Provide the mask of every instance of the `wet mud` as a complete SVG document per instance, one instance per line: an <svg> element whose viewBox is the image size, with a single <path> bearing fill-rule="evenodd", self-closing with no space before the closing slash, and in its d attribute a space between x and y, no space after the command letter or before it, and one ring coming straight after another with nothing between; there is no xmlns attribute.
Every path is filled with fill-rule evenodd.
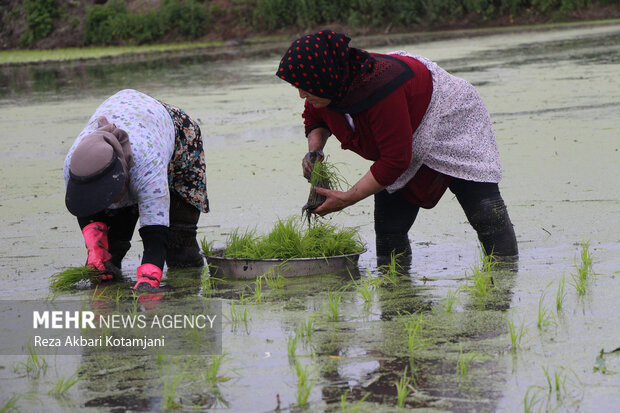
<svg viewBox="0 0 620 413"><path fill-rule="evenodd" d="M372 288L367 299L357 290L363 280L381 278L374 251L372 200L365 200L328 219L339 225L357 227L369 248L361 257L359 275L335 274L286 280L282 289L263 286L261 302L251 301L257 287L252 281L218 280L206 291L201 270L166 271L164 301L206 296L223 304L222 348L225 354L215 383L206 374L215 361L211 356L168 356L150 350L141 356L113 357L92 352L76 356L43 356L52 367L35 379L19 368L27 356L0 356L0 409L14 398L21 411L273 411L339 411L345 392L347 408L360 403L360 411L391 412L398 407L397 383L407 371L409 393L403 406L431 411L521 411L525 410L614 411L620 403L620 355L612 351L620 346L620 286L620 189L616 181L620 163L617 109L620 105L620 24L511 34L507 33L378 47L377 52L402 49L428 57L477 86L492 116L503 166L501 190L518 237L520 255L517 265L496 267L491 273L493 283L483 298L471 290L479 253L476 238L456 200L448 193L433 210L421 211L410 233L413 253L410 267L393 281ZM96 65L35 76L4 71L0 79L0 160L0 275L2 300L45 300L50 296L49 276L65 267L82 265L86 255L77 225L65 209L61 167L67 150L98 104L118 89L133 87L176 105L198 119L205 136L208 183L212 212L200 217L198 234L221 248L234 228L255 228L260 233L267 231L276 219L298 214L308 195L309 185L301 172L301 160L307 150L301 120L302 103L295 91L274 76L278 55L222 61L183 60ZM371 164L345 151L331 138L324 152L352 184ZM593 261L585 295L578 294L573 281L583 239L588 241ZM306 407L299 409L296 362L309 370L312 379ZM128 280L140 263L141 245L137 232L122 267ZM61 398L48 394L60 378L77 372L82 379ZM129 300L130 281L108 285L109 295ZM516 350L510 341L509 321L525 329ZM565 299L560 310L556 304L556 293L561 279L565 279ZM336 318L328 307L335 291L341 294ZM88 298L92 289L81 289L59 298ZM174 380L178 380L173 405L166 401ZM558 391L547 383L554 374L563 383ZM467 355L474 357L465 373L458 369ZM245 322L234 318L232 311L248 310ZM311 334L302 336L300 328L312 322ZM547 309L548 323L540 323L540 311ZM449 295L456 294L451 311L446 310Z"/></svg>

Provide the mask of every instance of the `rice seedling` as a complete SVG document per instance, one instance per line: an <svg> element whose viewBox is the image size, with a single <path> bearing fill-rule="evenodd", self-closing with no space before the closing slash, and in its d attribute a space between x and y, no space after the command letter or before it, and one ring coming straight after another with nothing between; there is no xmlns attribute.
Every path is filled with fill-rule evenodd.
<svg viewBox="0 0 620 413"><path fill-rule="evenodd" d="M544 299L547 294L543 292L539 298L538 309L537 322L537 326L539 329L556 322L553 315L549 308L544 305Z"/></svg>
<svg viewBox="0 0 620 413"><path fill-rule="evenodd" d="M584 272L586 277L592 270L592 266L593 258L589 250L589 241L581 240L581 251L580 258L581 256L580 269L580 274Z"/></svg>
<svg viewBox="0 0 620 413"><path fill-rule="evenodd" d="M376 289L388 285L392 286L396 286L399 282L399 278L397 275L381 272L380 267L379 270L374 277L369 270L370 269L366 269L368 283L372 288Z"/></svg>
<svg viewBox="0 0 620 413"><path fill-rule="evenodd" d="M62 271L55 273L50 276L51 282L51 287L52 291L69 291L74 289L76 284L82 281L95 281L99 271L91 269L90 267L84 266L78 267L67 267Z"/></svg>
<svg viewBox="0 0 620 413"><path fill-rule="evenodd" d="M369 277L365 277L359 282L352 281L355 286L355 292L359 293L365 304L369 304L372 300L373 294L374 289L376 288L371 278Z"/></svg>
<svg viewBox="0 0 620 413"><path fill-rule="evenodd" d="M288 337L287 344L288 356L289 362L293 362L296 358L296 351L297 347L298 335L293 333L294 332L290 332Z"/></svg>
<svg viewBox="0 0 620 413"><path fill-rule="evenodd" d="M422 330L423 317L422 314L411 314L406 318L404 322L407 333L407 347L410 358L413 358L416 352L423 348L426 344L421 336Z"/></svg>
<svg viewBox="0 0 620 413"><path fill-rule="evenodd" d="M317 318L316 314L311 314L306 321L301 321L299 328L296 330L298 334L295 336L299 335L304 341L308 342L311 338L313 334L316 329L316 318Z"/></svg>
<svg viewBox="0 0 620 413"><path fill-rule="evenodd" d="M209 275L208 267L203 267L200 281L201 283L201 291L203 296L211 296L213 292L216 287L216 283L223 280Z"/></svg>
<svg viewBox="0 0 620 413"><path fill-rule="evenodd" d="M386 284L396 285L404 274L404 269L400 262L403 253L397 254L392 250L390 257L390 262L386 264L379 267L378 277L380 280L380 285L388 285Z"/></svg>
<svg viewBox="0 0 620 413"><path fill-rule="evenodd" d="M48 364L45 358L42 357L37 354L34 347L31 342L26 345L28 352L27 361L18 363L14 370L16 373L20 373L23 371L29 378L34 379L38 378L42 375L46 374L48 368Z"/></svg>
<svg viewBox="0 0 620 413"><path fill-rule="evenodd" d="M524 403L524 413L528 413L532 412L535 406L541 401L538 397L542 389L540 386L532 385L528 387L524 396L523 405ZM541 407L538 411L541 411Z"/></svg>
<svg viewBox="0 0 620 413"><path fill-rule="evenodd" d="M0 406L0 413L8 413L19 412L19 410L17 406L17 402L18 402L21 396L22 395L16 394L6 400L2 406Z"/></svg>
<svg viewBox="0 0 620 413"><path fill-rule="evenodd" d="M203 237L200 241L201 249L202 251L205 256L214 256L215 254L214 245L214 241L213 240L209 241L207 241L206 237Z"/></svg>
<svg viewBox="0 0 620 413"><path fill-rule="evenodd" d="M455 290L449 289L447 292L446 297L444 301L444 308L447 313L451 313L455 304L456 304L458 297L459 293L461 292L463 287L459 287Z"/></svg>
<svg viewBox="0 0 620 413"><path fill-rule="evenodd" d="M347 403L347 399L349 392L348 388L341 396L341 413L356 413L360 410L361 405L365 400L367 398L370 396L370 393L367 393L359 400L353 405L348 405Z"/></svg>
<svg viewBox="0 0 620 413"><path fill-rule="evenodd" d="M579 296L585 295L587 291L587 283L588 277L591 273L592 269L592 264L593 258L589 250L589 241L582 241L581 245L580 262L575 264L577 270L577 274L570 274L573 281L573 285L575 288Z"/></svg>
<svg viewBox="0 0 620 413"><path fill-rule="evenodd" d="M285 278L278 272L273 268L272 267L269 271L262 276L270 290L280 290L284 288Z"/></svg>
<svg viewBox="0 0 620 413"><path fill-rule="evenodd" d="M326 159L318 160L312 159L313 163L313 169L309 180L311 185L310 190L306 204L302 208L302 215L304 215L308 222L309 227L311 225L312 211L321 205L326 200L325 196L318 194L315 190L316 187L321 188L342 190L342 185L348 185L336 167ZM318 217L316 217L315 224L318 222Z"/></svg>
<svg viewBox="0 0 620 413"><path fill-rule="evenodd" d="M160 350L162 349L158 349L157 356L157 363L158 367L162 367L167 361L167 356Z"/></svg>
<svg viewBox="0 0 620 413"><path fill-rule="evenodd" d="M233 323L241 323L239 322L247 323L248 317L247 309L244 305L243 310L238 309L235 304L235 300L231 300L229 309L230 321ZM244 299L242 295L240 302L243 306Z"/></svg>
<svg viewBox="0 0 620 413"><path fill-rule="evenodd" d="M457 361L457 366L456 371L462 376L460 377L464 377L468 374L471 363L475 360L482 358L482 354L476 351L463 354L462 347L461 345L460 349L459 354Z"/></svg>
<svg viewBox="0 0 620 413"><path fill-rule="evenodd" d="M306 405L312 389L314 382L312 375L313 371L309 365L304 367L299 360L295 360L295 368L297 376L297 387L296 402L297 406L301 407Z"/></svg>
<svg viewBox="0 0 620 413"><path fill-rule="evenodd" d="M554 391L554 389L558 392L563 389L564 389L565 385L565 376L562 377L562 373L557 370L554 371L554 379L553 381L547 367L543 366L542 365L542 369L548 386L548 392L550 393Z"/></svg>
<svg viewBox="0 0 620 413"><path fill-rule="evenodd" d="M570 274L573 282L572 283L576 290L578 295L580 296L584 296L586 294L587 290L587 278L584 278L574 274Z"/></svg>
<svg viewBox="0 0 620 413"><path fill-rule="evenodd" d="M219 372L222 365L227 354L224 352L220 355L212 355L210 360L210 364L204 373L204 378L210 385L214 386L221 382L228 381L229 378L220 375Z"/></svg>
<svg viewBox="0 0 620 413"><path fill-rule="evenodd" d="M257 277L255 281L255 286L251 300L255 303L259 304L262 303L262 283L263 277L261 276L262 277Z"/></svg>
<svg viewBox="0 0 620 413"><path fill-rule="evenodd" d="M403 374L399 380L399 381L395 383L397 391L397 406L403 409L405 401L407 397L412 391L409 386L411 381L407 374L407 367L405 367Z"/></svg>
<svg viewBox="0 0 620 413"><path fill-rule="evenodd" d="M339 307L343 293L342 291L331 291L327 293L327 300L328 298L326 310L327 314L327 319L330 321L338 321L339 317Z"/></svg>
<svg viewBox="0 0 620 413"><path fill-rule="evenodd" d="M137 315L140 308L140 296L141 294L132 289L131 291L132 297L132 305L130 314L134 316L136 316Z"/></svg>
<svg viewBox="0 0 620 413"><path fill-rule="evenodd" d="M566 298L565 287L565 277L564 274L558 283L558 288L556 292L556 311L560 312L563 308L563 305Z"/></svg>
<svg viewBox="0 0 620 413"><path fill-rule="evenodd" d="M363 282L359 284L358 284L356 288L356 292L359 293L365 303L368 304L372 301L373 290L371 285L367 282Z"/></svg>
<svg viewBox="0 0 620 413"><path fill-rule="evenodd" d="M222 256L235 258L270 259L282 259L316 257L324 257L354 253L358 253L364 250L365 246L361 240L356 229L352 228L339 229L335 226L324 222L320 222L306 230L302 229L301 220L297 217L291 217L285 220L278 220L269 234L258 236L254 230L246 230L243 234L236 230L230 233Z"/></svg>
<svg viewBox="0 0 620 413"><path fill-rule="evenodd" d="M511 346L511 351L516 352L520 345L522 339L526 331L526 327L523 321L519 326L516 326L513 320L507 318L507 322L509 330Z"/></svg>
<svg viewBox="0 0 620 413"><path fill-rule="evenodd" d="M494 284L493 278L489 270L484 269L484 265L482 268L474 267L472 270L473 281L473 285L468 288L473 294L475 298L480 300L485 299L487 295L489 290Z"/></svg>
<svg viewBox="0 0 620 413"><path fill-rule="evenodd" d="M180 399L177 394L179 385L185 377L185 372L190 363L187 363L182 371L174 375L166 377L163 380L161 406L164 411L170 410L177 409L182 406Z"/></svg>
<svg viewBox="0 0 620 413"><path fill-rule="evenodd" d="M57 398L61 398L66 396L66 392L71 388L78 382L83 378L78 376L77 372L71 376L67 378L60 378L53 390L48 391L50 395Z"/></svg>

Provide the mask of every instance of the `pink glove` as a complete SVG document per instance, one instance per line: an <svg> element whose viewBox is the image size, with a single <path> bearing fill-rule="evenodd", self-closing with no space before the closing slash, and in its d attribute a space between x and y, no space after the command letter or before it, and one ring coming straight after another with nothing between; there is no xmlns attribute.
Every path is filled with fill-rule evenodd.
<svg viewBox="0 0 620 413"><path fill-rule="evenodd" d="M106 268L104 263L112 258L108 250L107 224L100 222L94 222L84 227L82 231L88 253L87 265L93 269L105 272ZM105 274L100 277L103 279L113 279L113 274Z"/></svg>
<svg viewBox="0 0 620 413"><path fill-rule="evenodd" d="M153 264L145 263L147 264L143 264L137 268L137 282L134 287L134 290L137 290L139 286L143 289L142 287L146 287L147 291L149 286L156 289L159 285L162 277L162 269ZM141 287L140 284L144 284Z"/></svg>

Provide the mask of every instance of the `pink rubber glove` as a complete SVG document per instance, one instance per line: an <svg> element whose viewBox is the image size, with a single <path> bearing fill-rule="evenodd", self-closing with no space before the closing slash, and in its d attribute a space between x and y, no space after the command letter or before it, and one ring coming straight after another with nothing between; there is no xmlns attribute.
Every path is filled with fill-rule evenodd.
<svg viewBox="0 0 620 413"><path fill-rule="evenodd" d="M134 290L137 290L139 286L141 290L143 289L150 290L149 286L156 289L159 285L162 277L162 269L153 264L145 263L147 264L143 264L137 268L137 282L134 287Z"/></svg>
<svg viewBox="0 0 620 413"><path fill-rule="evenodd" d="M112 258L108 250L109 248L107 233L108 228L106 224L101 222L94 222L84 227L82 231L88 253L87 265L93 269L105 272L106 268L104 263ZM114 278L112 274L103 274L99 277L104 280L110 279Z"/></svg>

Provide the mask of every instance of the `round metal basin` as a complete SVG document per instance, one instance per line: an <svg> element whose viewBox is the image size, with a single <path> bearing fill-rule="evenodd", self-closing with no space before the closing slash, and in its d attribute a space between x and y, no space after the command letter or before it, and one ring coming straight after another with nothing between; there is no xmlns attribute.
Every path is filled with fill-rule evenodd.
<svg viewBox="0 0 620 413"><path fill-rule="evenodd" d="M285 277L296 277L332 273L357 269L359 257L364 251L357 253L327 257L313 258L269 259L256 259L230 258L215 256L206 256L211 276L222 278L241 278L246 279L259 277L270 272L275 276L279 274Z"/></svg>

